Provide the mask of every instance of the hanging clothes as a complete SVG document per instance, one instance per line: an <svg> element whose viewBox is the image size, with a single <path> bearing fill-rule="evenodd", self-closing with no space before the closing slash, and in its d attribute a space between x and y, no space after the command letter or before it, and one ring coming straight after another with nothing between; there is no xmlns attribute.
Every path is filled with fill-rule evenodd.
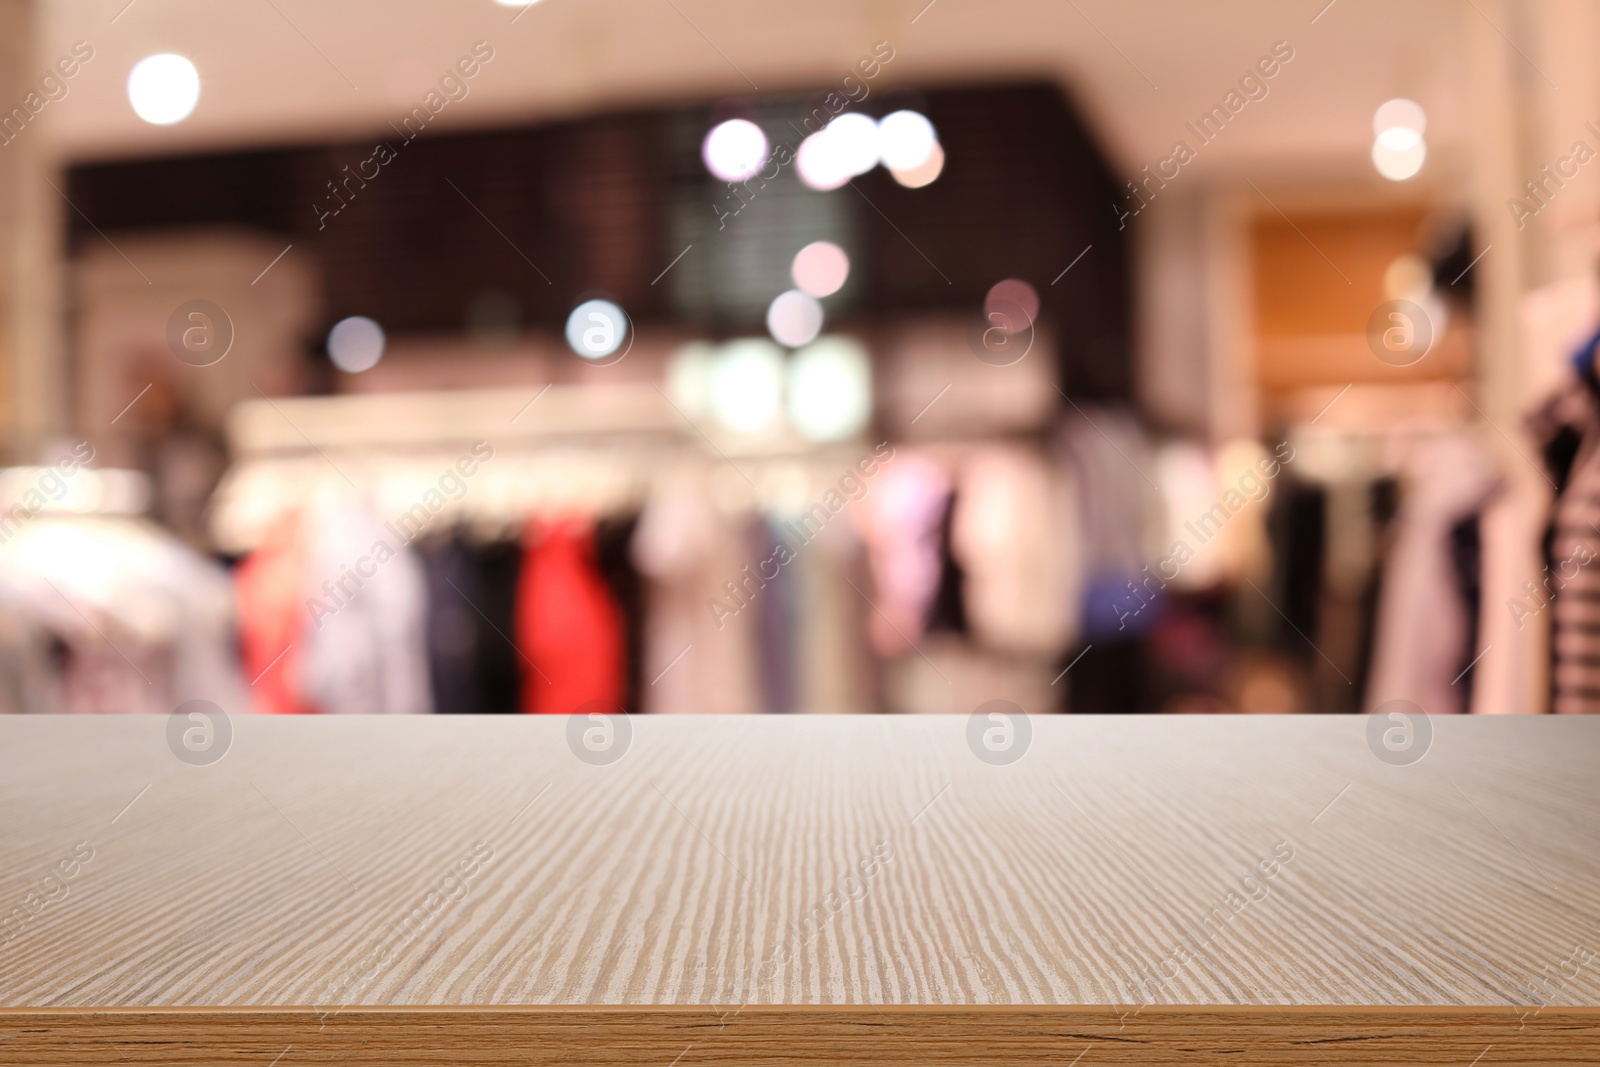
<svg viewBox="0 0 1600 1067"><path fill-rule="evenodd" d="M1420 440L1412 445L1402 466L1402 495L1396 533L1384 567L1372 664L1364 705L1369 713L1388 700L1405 699L1432 715L1467 711L1464 691L1453 683L1479 650L1470 648L1470 607L1459 585L1450 531L1466 518L1481 511L1496 486L1488 459L1469 436L1458 434Z"/></svg>
<svg viewBox="0 0 1600 1067"><path fill-rule="evenodd" d="M475 627L475 669L484 712L492 714L513 714L521 711L523 663L513 638L517 625L517 601L524 556L521 541L514 539L495 539L474 547L471 553L472 570L478 592L472 619Z"/></svg>
<svg viewBox="0 0 1600 1067"><path fill-rule="evenodd" d="M794 565L805 552L803 548L789 564L767 563L768 574L761 574L764 582L753 604L758 628L759 665L764 711L788 714L798 710L799 695L800 617L800 591L797 587L798 575ZM750 557L762 561L776 561L783 531L778 522L756 514L747 522L746 535Z"/></svg>
<svg viewBox="0 0 1600 1067"><path fill-rule="evenodd" d="M1142 609L1143 567L1157 559L1165 509L1152 476L1156 468L1147 436L1133 413L1119 408L1074 409L1063 414L1057 441L1064 465L1074 473L1078 494L1085 578L1081 606L1085 639L1099 646L1136 639L1156 622L1157 611Z"/></svg>
<svg viewBox="0 0 1600 1067"><path fill-rule="evenodd" d="M943 571L940 532L949 508L952 486L944 468L930 456L903 451L878 471L871 491L850 511L868 547L873 577L873 613L868 617L871 646L881 657L890 658L911 652L927 625Z"/></svg>
<svg viewBox="0 0 1600 1067"><path fill-rule="evenodd" d="M526 713L572 714L588 703L600 701L619 709L624 692L624 636L622 616L595 564L593 533L587 522L576 518L547 522L535 519L525 533L525 559L518 590L516 643L524 659L522 710Z"/></svg>
<svg viewBox="0 0 1600 1067"><path fill-rule="evenodd" d="M235 568L233 578L240 625L240 648L244 672L252 681L253 711L270 714L303 714L316 710L301 698L300 682L305 648L303 635L309 621L302 593L307 584L306 557L300 512L285 513L268 531L261 544Z"/></svg>
<svg viewBox="0 0 1600 1067"><path fill-rule="evenodd" d="M1015 653L1053 655L1061 653L1076 637L1079 621L1076 605L1081 594L1081 551L1076 510L1065 481L1057 477L1040 455L1018 447L983 448L962 461L952 523L952 550L966 572L965 609L973 632L987 647Z"/></svg>
<svg viewBox="0 0 1600 1067"><path fill-rule="evenodd" d="M207 700L233 714L246 711L250 700L240 676L236 652L232 587L225 572L162 529L144 520L106 516L84 517L48 516L31 519L0 546L0 600L37 651L46 651L54 681L46 685L36 673L7 684L26 683L27 700L51 699L53 706L32 706L28 710L74 713L169 713L186 700Z"/></svg>
<svg viewBox="0 0 1600 1067"><path fill-rule="evenodd" d="M869 589L871 578L861 540L851 523L830 521L787 567L793 571L797 603L798 671L798 710L809 712L848 713L874 711L872 664L867 642L868 616L872 610L856 589Z"/></svg>
<svg viewBox="0 0 1600 1067"><path fill-rule="evenodd" d="M1552 666L1553 710L1558 713L1600 713L1600 537L1595 528L1600 525L1600 436L1591 434L1578 454L1568 485L1556 505L1554 535L1551 546L1554 573L1560 578L1553 605Z"/></svg>
<svg viewBox="0 0 1600 1067"><path fill-rule="evenodd" d="M426 635L427 583L417 554L407 543L396 543L391 534L363 505L325 499L314 506L309 523L307 606L311 620L306 630L302 677L303 697L324 713L369 714L426 713L433 710Z"/></svg>
<svg viewBox="0 0 1600 1067"><path fill-rule="evenodd" d="M57 713L64 706L59 661L65 650L64 643L31 611L27 599L0 582L0 714Z"/></svg>
<svg viewBox="0 0 1600 1067"><path fill-rule="evenodd" d="M665 472L653 486L642 513L632 546L633 561L648 580L644 664L644 710L654 713L746 713L760 711L763 705L758 681L756 611L730 597L730 587L743 578L744 550L735 527L714 505L703 473L685 469Z"/></svg>
<svg viewBox="0 0 1600 1067"><path fill-rule="evenodd" d="M622 703L628 709L637 710L642 708L643 691L647 680L643 676L645 601L645 579L635 565L631 555L631 547L638 525L638 514L604 518L595 524L595 551L596 565L621 614L624 628L624 651L625 673Z"/></svg>
<svg viewBox="0 0 1600 1067"><path fill-rule="evenodd" d="M429 672L435 713L472 714L484 712L478 669L480 628L477 604L483 599L472 551L457 533L425 543L420 552L427 588L426 634Z"/></svg>

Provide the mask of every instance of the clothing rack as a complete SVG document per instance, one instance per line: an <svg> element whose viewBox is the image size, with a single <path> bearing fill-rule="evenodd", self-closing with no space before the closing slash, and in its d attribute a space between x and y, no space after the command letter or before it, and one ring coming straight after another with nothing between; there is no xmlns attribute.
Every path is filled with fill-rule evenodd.
<svg viewBox="0 0 1600 1067"><path fill-rule="evenodd" d="M837 477L871 447L860 440L819 445L786 433L753 438L720 431L707 419L685 413L651 383L623 383L256 400L239 404L230 415L226 434L233 461L214 494L209 527L214 547L227 554L242 555L258 545L280 518L328 495L361 500L384 519L403 515L423 503L439 527L462 524L485 530L505 530L535 515L582 514L596 519L638 511L655 477L673 469L695 468L712 480L718 505L728 512L803 508L813 494L808 483Z"/></svg>

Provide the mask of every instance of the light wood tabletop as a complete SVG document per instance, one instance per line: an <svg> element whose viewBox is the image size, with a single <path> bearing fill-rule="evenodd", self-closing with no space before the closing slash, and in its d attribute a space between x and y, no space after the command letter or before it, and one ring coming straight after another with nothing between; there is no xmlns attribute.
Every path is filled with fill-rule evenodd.
<svg viewBox="0 0 1600 1067"><path fill-rule="evenodd" d="M0 1064L607 1063L975 1063L1552 1065L1600 1063L1600 720L1573 718L1151 717L639 717L195 718L0 718Z"/></svg>

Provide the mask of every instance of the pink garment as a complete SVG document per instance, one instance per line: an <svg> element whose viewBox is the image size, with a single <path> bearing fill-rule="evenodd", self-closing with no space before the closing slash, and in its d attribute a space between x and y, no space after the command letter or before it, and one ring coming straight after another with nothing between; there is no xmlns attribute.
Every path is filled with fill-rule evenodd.
<svg viewBox="0 0 1600 1067"><path fill-rule="evenodd" d="M1458 592L1450 558L1450 528L1480 508L1494 487L1494 472L1484 452L1471 437L1465 433L1415 441L1403 463L1404 489L1395 538L1386 561L1378 607L1373 656L1365 702L1369 714L1391 699L1411 700L1429 715L1465 712L1463 688L1455 684L1463 664L1479 651L1468 647L1469 623L1466 606Z"/></svg>
<svg viewBox="0 0 1600 1067"><path fill-rule="evenodd" d="M852 510L863 539L867 542L874 583L873 610L869 618L869 637L875 651L886 659L909 651L922 633L939 584L941 569L939 530L950 503L951 481L941 464L926 455L902 452L881 468L865 497Z"/></svg>
<svg viewBox="0 0 1600 1067"><path fill-rule="evenodd" d="M740 609L730 615L713 607L732 603L727 590L749 561L732 524L715 507L703 477L682 470L665 474L654 484L634 535L631 552L636 567L650 580L644 654L644 710L651 713L751 713L762 709L757 679L756 610Z"/></svg>
<svg viewBox="0 0 1600 1067"><path fill-rule="evenodd" d="M1058 655L1076 638L1082 582L1082 552L1075 503L1069 483L1032 450L1013 446L982 446L961 462L956 508L952 516L952 552L963 568L966 617L974 635L986 647L1024 654Z"/></svg>

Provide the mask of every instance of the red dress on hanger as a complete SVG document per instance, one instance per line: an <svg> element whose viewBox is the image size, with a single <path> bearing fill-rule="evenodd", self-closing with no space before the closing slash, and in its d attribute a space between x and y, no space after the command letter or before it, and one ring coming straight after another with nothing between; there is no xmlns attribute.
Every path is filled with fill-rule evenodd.
<svg viewBox="0 0 1600 1067"><path fill-rule="evenodd" d="M238 611L241 663L259 713L294 714L312 713L318 710L300 697L303 636L309 620L305 605L307 561L300 515L294 512L273 525L262 542L234 571L235 597Z"/></svg>
<svg viewBox="0 0 1600 1067"><path fill-rule="evenodd" d="M523 659L522 712L567 714L594 700L620 706L625 684L625 640L622 616L595 562L592 528L585 520L570 519L555 522L531 521L524 536L525 555L517 592L516 643Z"/></svg>

